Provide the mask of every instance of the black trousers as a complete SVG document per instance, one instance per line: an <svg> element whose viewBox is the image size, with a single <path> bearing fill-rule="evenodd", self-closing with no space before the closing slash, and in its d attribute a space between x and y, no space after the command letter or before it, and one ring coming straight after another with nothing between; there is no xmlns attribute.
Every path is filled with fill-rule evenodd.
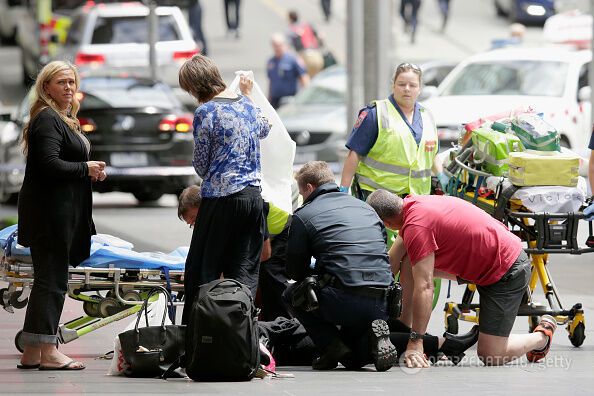
<svg viewBox="0 0 594 396"><path fill-rule="evenodd" d="M339 339L352 350L352 367L361 367L372 362L368 341L368 331L373 320L378 319L388 320L386 297L368 297L352 294L347 291L327 286L316 291L319 304L319 308L312 312L307 312L301 307L290 306L297 282L289 287L283 295L285 303L291 312L305 328L318 349L322 352L335 340Z"/></svg>
<svg viewBox="0 0 594 396"><path fill-rule="evenodd" d="M48 242L41 241L30 246L35 278L28 304L24 323L22 340L25 345L36 345L42 343L53 344L57 343L57 334L60 317L63 309L68 282L68 256L65 250Z"/></svg>
<svg viewBox="0 0 594 396"><path fill-rule="evenodd" d="M289 309L305 328L316 346L322 352L335 339L339 339L351 349L353 353L350 364L353 368L361 367L372 362L368 340L370 325L374 319L382 319L387 320L386 303L385 298L379 298L365 297L352 294L347 291L327 286L316 292L320 308L312 312L307 312L300 307L289 306L297 283L288 288L283 297ZM403 325L395 325L390 321L390 339L400 356L406 351L411 329ZM424 353L434 362L438 353L438 337L424 334L423 339Z"/></svg>
<svg viewBox="0 0 594 396"><path fill-rule="evenodd" d="M291 316L282 300L282 295L288 286L288 278L286 274L286 252L289 228L287 228L273 238L271 242L271 246L272 250L270 259L261 263L259 278L260 303L261 313L260 317L262 321L273 321L279 317L291 318Z"/></svg>
<svg viewBox="0 0 594 396"><path fill-rule="evenodd" d="M185 276L184 281L185 301L182 319L182 323L187 323L191 306L198 291L199 286L219 278L222 274L227 278L235 279L249 287L255 297L257 288L260 256L263 244L265 227L265 219L263 213L263 203L259 187L249 186L242 190L229 196L218 198L203 198L200 207L200 212L196 220L189 251L185 266Z"/></svg>
<svg viewBox="0 0 594 396"><path fill-rule="evenodd" d="M225 12L226 22L228 30L236 30L239 28L240 20L240 0L224 0L225 8ZM233 8L233 10L230 9Z"/></svg>
<svg viewBox="0 0 594 396"><path fill-rule="evenodd" d="M189 24L193 32L194 39L202 44L201 53L206 56L208 56L208 51L206 39L202 27L202 9L199 0L197 0L193 6L188 9L189 20Z"/></svg>

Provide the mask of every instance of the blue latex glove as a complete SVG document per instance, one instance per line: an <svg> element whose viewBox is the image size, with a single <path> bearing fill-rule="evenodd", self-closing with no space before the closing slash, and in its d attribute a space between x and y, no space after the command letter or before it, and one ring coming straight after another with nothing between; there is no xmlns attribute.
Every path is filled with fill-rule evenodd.
<svg viewBox="0 0 594 396"><path fill-rule="evenodd" d="M437 174L437 177L441 185L443 190L445 191L446 188L449 183L449 179L451 179L443 172L441 172Z"/></svg>
<svg viewBox="0 0 594 396"><path fill-rule="evenodd" d="M588 221L593 221L594 219L594 203L591 204L582 212L588 217L584 218Z"/></svg>
<svg viewBox="0 0 594 396"><path fill-rule="evenodd" d="M339 191L344 193L348 193L348 187L343 186L339 186Z"/></svg>

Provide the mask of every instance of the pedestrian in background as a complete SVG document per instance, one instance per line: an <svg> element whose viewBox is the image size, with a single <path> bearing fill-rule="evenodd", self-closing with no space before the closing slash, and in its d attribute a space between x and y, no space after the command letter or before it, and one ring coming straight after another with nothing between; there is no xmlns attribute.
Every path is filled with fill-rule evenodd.
<svg viewBox="0 0 594 396"><path fill-rule="evenodd" d="M416 32L418 20L418 12L420 8L421 4L421 0L401 0L400 7L400 14L405 24L405 32L410 32L411 36L411 44L415 43L416 36Z"/></svg>
<svg viewBox="0 0 594 396"><path fill-rule="evenodd" d="M288 13L289 27L288 37L298 55L303 61L309 76L312 77L324 68L325 65L323 53L321 49L322 44L321 40L316 31L310 23L300 21L297 10L292 10Z"/></svg>
<svg viewBox="0 0 594 396"><path fill-rule="evenodd" d="M306 49L319 49L318 36L312 25L307 22L301 22L297 10L292 10L288 12L289 28L289 32L288 34L291 42L296 52L299 52Z"/></svg>
<svg viewBox="0 0 594 396"><path fill-rule="evenodd" d="M234 35L236 39L240 37L239 27L240 23L240 0L224 0L225 11L225 15L228 35Z"/></svg>
<svg viewBox="0 0 594 396"><path fill-rule="evenodd" d="M502 39L495 39L491 41L491 50L505 47L512 46L522 45L526 29L525 25L518 23L514 23L509 26L509 37Z"/></svg>
<svg viewBox="0 0 594 396"><path fill-rule="evenodd" d="M189 24L193 32L194 40L200 42L201 46L201 53L206 56L208 55L208 51L206 39L202 29L202 9L199 0L191 0L190 5L188 10L189 18Z"/></svg>
<svg viewBox="0 0 594 396"><path fill-rule="evenodd" d="M190 5L188 9L188 19L190 27L194 36L194 41L199 41L201 46L200 52L204 55L208 55L208 47L206 43L206 38L202 30L202 8L200 5L200 0L190 0Z"/></svg>
<svg viewBox="0 0 594 396"><path fill-rule="evenodd" d="M272 36L271 40L274 56L269 59L267 63L267 74L269 81L269 93L268 98L270 103L275 109L279 107L281 99L285 97L294 96L297 92L299 85L306 86L309 82L309 77L305 70L305 66L302 61L293 54L289 52L285 37L281 34L276 33Z"/></svg>
<svg viewBox="0 0 594 396"><path fill-rule="evenodd" d="M438 3L442 17L442 20L441 31L444 32L449 18L450 6L450 0L438 0Z"/></svg>
<svg viewBox="0 0 594 396"><path fill-rule="evenodd" d="M248 286L255 297L257 287L260 257L264 241L265 223L261 193L261 181L260 140L266 137L270 130L270 124L253 103L250 97L254 82L243 75L239 83L241 95L228 90L215 63L209 58L198 54L183 64L179 73L180 87L197 99L200 105L196 111L193 124L194 145L193 166L202 179L201 190L200 213L195 219L194 229L186 262L184 287L185 299L182 322L187 323L191 305L200 285L219 278L223 273L226 278L234 279ZM230 230L235 231L230 238Z"/></svg>
<svg viewBox="0 0 594 396"><path fill-rule="evenodd" d="M321 0L321 5L324 16L326 22L329 22L331 15L331 0Z"/></svg>
<svg viewBox="0 0 594 396"><path fill-rule="evenodd" d="M34 97L30 109L30 120L23 128L23 150L27 158L24 181L19 195L18 210L18 243L30 248L35 277L24 321L22 337L24 349L18 368L23 369L60 370L80 370L85 368L83 363L72 360L57 349L59 320L62 312L68 285L68 266L75 267L90 256L90 236L96 233L92 217L92 182L105 180L105 162L89 161L90 143L82 133L77 116L80 104L76 96L80 83L78 72L72 64L61 61L54 61L43 67L38 76L34 88Z"/></svg>

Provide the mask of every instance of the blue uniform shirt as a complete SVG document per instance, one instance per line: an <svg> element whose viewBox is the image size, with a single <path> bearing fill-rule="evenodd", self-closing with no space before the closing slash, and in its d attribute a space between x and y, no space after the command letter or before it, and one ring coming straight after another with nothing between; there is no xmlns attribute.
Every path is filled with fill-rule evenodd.
<svg viewBox="0 0 594 396"><path fill-rule="evenodd" d="M298 81L301 76L307 72L301 62L293 55L289 53L285 53L279 58L274 57L270 58L267 64L267 74L269 79L270 89L270 98L277 99L286 96L292 96L296 94L298 86Z"/></svg>
<svg viewBox="0 0 594 396"><path fill-rule="evenodd" d="M593 130L589 144L589 149L594 150L594 132Z"/></svg>
<svg viewBox="0 0 594 396"><path fill-rule="evenodd" d="M354 126L346 145L348 149L353 151L362 156L366 156L374 145L378 136L378 131L377 112L375 104L370 104L359 112L359 116ZM409 128L417 144L419 145L422 137L423 125L420 110L420 105L415 103L412 126L411 125L391 94L388 98L402 117Z"/></svg>

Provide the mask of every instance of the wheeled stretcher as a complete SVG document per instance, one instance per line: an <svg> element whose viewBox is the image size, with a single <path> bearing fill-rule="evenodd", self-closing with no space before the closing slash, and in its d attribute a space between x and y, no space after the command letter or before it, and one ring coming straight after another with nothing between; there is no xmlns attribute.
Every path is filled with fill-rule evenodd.
<svg viewBox="0 0 594 396"><path fill-rule="evenodd" d="M136 313L151 289L161 287L168 289L176 296L180 297L183 290L184 266L188 248L179 248L169 254L159 253L140 253L133 251L130 243L108 235L98 235L92 237L91 256L75 268L69 268L68 283L68 297L82 302L85 315L59 325L58 338L61 343L68 343L88 333ZM0 261L0 280L8 284L0 290L0 303L5 310L9 312L26 307L34 280L33 266L29 250L16 243L16 226L12 226L0 231L0 247L3 251ZM15 337L15 345L20 352L23 348L19 332Z"/></svg>
<svg viewBox="0 0 594 396"><path fill-rule="evenodd" d="M446 169L446 173L451 179L444 189L446 194L464 199L482 209L508 226L510 230L521 238L532 261L532 272L528 288L517 316L529 317L529 332L539 324L540 316L546 314L554 316L559 324L566 325L571 343L578 348L583 344L585 337L585 318L581 303L576 303L569 309L563 308L557 288L546 265L550 254L570 254L577 255L594 252L594 240L591 222L589 225L589 235L586 242L581 244L578 240L578 229L580 221L585 216L580 211L585 203L585 180L583 188L577 187L548 186L538 187L516 187L505 177L495 177L481 170L475 159L471 140L460 149L450 151L450 162ZM472 302L476 289L475 285L469 284L466 288L460 303L447 302L444 309L446 330L452 333L458 333L458 320L478 323L480 315L480 305ZM533 295L539 283L545 296L546 305L533 300Z"/></svg>

